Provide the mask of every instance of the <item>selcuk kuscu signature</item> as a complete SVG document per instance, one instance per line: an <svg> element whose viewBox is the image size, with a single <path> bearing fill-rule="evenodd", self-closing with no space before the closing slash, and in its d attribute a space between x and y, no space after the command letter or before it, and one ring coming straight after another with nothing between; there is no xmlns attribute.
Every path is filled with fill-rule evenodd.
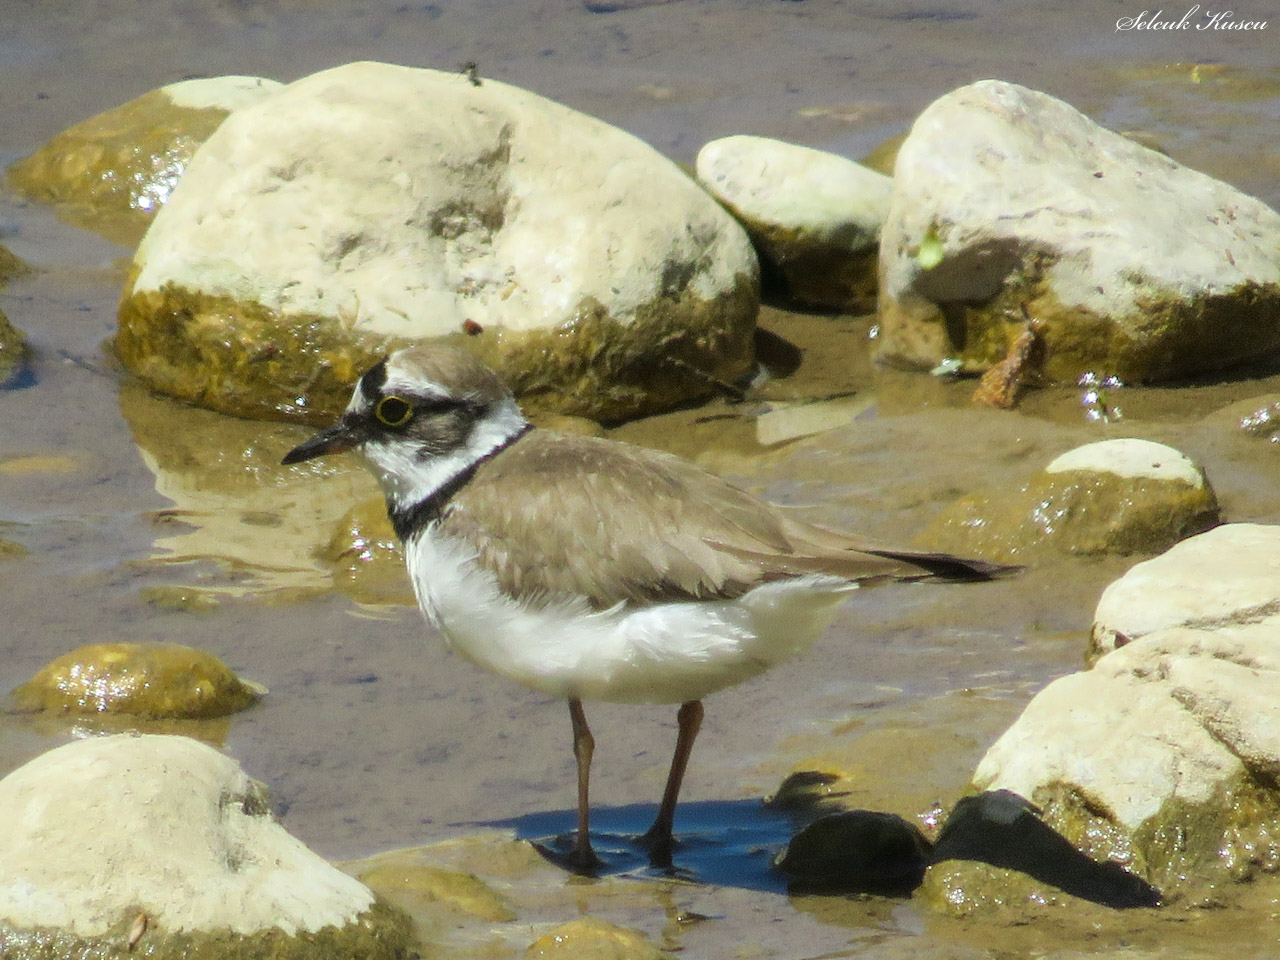
<svg viewBox="0 0 1280 960"><path fill-rule="evenodd" d="M1219 11L1203 10L1201 4L1195 4L1179 19L1166 18L1162 9L1152 13L1146 9L1136 16L1119 18L1116 23L1116 31L1126 31L1207 30L1265 30L1269 23L1265 20L1239 19L1234 12L1227 10Z"/></svg>

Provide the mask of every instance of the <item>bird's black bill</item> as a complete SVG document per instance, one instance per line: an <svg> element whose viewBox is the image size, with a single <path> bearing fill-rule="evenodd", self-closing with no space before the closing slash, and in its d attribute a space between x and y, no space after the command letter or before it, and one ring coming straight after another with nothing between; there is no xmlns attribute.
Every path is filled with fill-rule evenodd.
<svg viewBox="0 0 1280 960"><path fill-rule="evenodd" d="M324 430L295 447L286 454L282 460L282 464L287 465L298 463L331 453L339 453L350 449L360 441L342 421Z"/></svg>

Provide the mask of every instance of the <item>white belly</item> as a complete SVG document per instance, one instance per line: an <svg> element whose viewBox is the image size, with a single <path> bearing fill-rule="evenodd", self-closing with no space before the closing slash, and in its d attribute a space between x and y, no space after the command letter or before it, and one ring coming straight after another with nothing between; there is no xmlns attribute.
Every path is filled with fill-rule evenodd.
<svg viewBox="0 0 1280 960"><path fill-rule="evenodd" d="M675 703L695 700L756 675L808 647L829 623L837 606L856 585L834 577L810 576L763 585L736 600L668 603L644 606L620 605L594 612L585 601L529 606L503 593L494 577L475 562L475 555L462 543L437 536L434 524L407 547L408 569L423 613L440 629L453 649L473 662L527 686L560 698L633 703Z"/></svg>

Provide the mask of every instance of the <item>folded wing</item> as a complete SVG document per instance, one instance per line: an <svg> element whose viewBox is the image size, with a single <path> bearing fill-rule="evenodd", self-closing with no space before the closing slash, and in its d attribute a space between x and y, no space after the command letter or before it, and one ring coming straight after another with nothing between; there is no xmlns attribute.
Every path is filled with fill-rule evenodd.
<svg viewBox="0 0 1280 960"><path fill-rule="evenodd" d="M850 580L943 578L965 580L988 579L1009 569L943 554L889 547L799 521L687 461L666 454L598 438L572 437L534 430L498 457L481 465L472 481L456 496L440 521L443 533L466 541L509 594L532 602L584 595L598 609L621 603L648 603L709 598L735 598L763 582L820 573Z"/></svg>

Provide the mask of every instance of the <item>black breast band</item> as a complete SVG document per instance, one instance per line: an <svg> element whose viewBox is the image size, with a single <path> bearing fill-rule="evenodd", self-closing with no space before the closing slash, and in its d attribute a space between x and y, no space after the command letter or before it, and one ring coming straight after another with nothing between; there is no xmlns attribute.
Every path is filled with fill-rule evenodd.
<svg viewBox="0 0 1280 960"><path fill-rule="evenodd" d="M387 506L390 519L397 535L402 542L407 543L410 538L423 530L432 522L440 518L449 502L473 477L480 465L507 449L531 430L533 425L526 423L520 430L452 477L428 496L414 504L404 507L397 507L388 498Z"/></svg>

